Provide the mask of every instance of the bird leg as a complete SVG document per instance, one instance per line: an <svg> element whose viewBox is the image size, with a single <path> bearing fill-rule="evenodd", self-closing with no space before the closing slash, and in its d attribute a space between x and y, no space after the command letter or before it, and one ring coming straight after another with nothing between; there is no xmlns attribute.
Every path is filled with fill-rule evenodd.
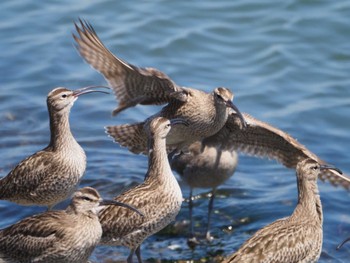
<svg viewBox="0 0 350 263"><path fill-rule="evenodd" d="M188 246L192 249L194 249L199 243L195 236L194 237L193 220L193 216L192 212L193 206L193 195L192 188L190 189L189 202L189 208L190 226L190 236L187 241Z"/></svg>
<svg viewBox="0 0 350 263"><path fill-rule="evenodd" d="M141 252L140 246L142 245L139 245L136 249L136 251L135 251L138 261L138 263L142 263Z"/></svg>
<svg viewBox="0 0 350 263"><path fill-rule="evenodd" d="M130 253L127 259L127 263L133 263L133 259L132 261L133 255L135 251L134 249L130 249Z"/></svg>
<svg viewBox="0 0 350 263"><path fill-rule="evenodd" d="M213 238L210 234L210 226L211 216L213 208L214 199L216 195L216 188L213 188L211 194L210 201L209 199L208 212L207 229L206 233L206 237L207 241L212 241L213 239Z"/></svg>

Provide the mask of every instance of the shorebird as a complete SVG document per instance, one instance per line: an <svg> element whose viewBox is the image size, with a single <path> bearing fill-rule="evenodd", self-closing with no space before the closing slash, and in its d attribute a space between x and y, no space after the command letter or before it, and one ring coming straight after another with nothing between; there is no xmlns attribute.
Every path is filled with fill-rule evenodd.
<svg viewBox="0 0 350 263"><path fill-rule="evenodd" d="M170 151L175 148L179 149L196 141L208 137L220 144L229 144L237 150L244 153L274 159L291 168L295 169L298 162L307 158L311 158L320 163L325 163L320 158L285 132L245 114L241 114L235 106L236 113L227 113L232 105L232 93L226 88L217 88L210 94L194 89L180 87L164 73L154 68L139 68L120 59L111 53L102 42L90 24L81 21L81 29L76 23L77 36L73 35L77 45L77 49L81 56L94 68L103 75L116 95L119 105L113 112L113 115L138 104L160 104L169 103L160 112L146 120L146 124L156 116L162 116L168 118L184 118L190 124L188 128L181 124L170 132L167 142ZM134 153L147 153L147 138L144 127L145 122L140 123L106 127L108 134L112 137L121 145L126 147ZM320 179L326 179L336 185L341 185L346 188L350 188L350 178L332 170L323 170L320 175ZM223 142L222 137L229 142Z"/></svg>
<svg viewBox="0 0 350 263"><path fill-rule="evenodd" d="M296 170L297 177L298 197L298 202L296 207L291 216L276 221L266 226L258 231L250 238L232 255L224 263L245 262L261 262L270 263L295 262L317 262L321 253L323 238L323 232L322 228L323 220L323 216L322 207L317 184L317 178L321 170L328 169L336 170L339 174L342 172L333 167L321 165L312 159L306 159L298 163Z"/></svg>
<svg viewBox="0 0 350 263"><path fill-rule="evenodd" d="M170 121L161 117L157 117L152 120L147 128L147 132L149 137L149 155L148 170L146 174L144 183L141 184L123 193L115 198L116 201L127 203L138 209L143 213L144 217L141 217L123 208L112 206L104 208L99 214L99 218L102 226L103 232L101 240L101 244L115 246L125 246L130 249L130 253L126 262L132 262L132 258L135 252L139 262L142 262L140 248L140 246L144 239L162 229L175 219L181 207L182 201L182 193L179 185L171 170L168 160L166 150L166 136L170 132L171 126L187 123L180 119L174 119Z"/></svg>
<svg viewBox="0 0 350 263"><path fill-rule="evenodd" d="M229 89L221 87L217 88L211 93L207 93L196 89L181 87L175 84L170 78L160 71L153 68L139 68L123 61L113 55L103 44L98 37L92 26L81 21L81 29L76 24L76 29L80 37L73 35L77 44L77 48L83 58L106 78L120 102L119 107L113 111L114 115L127 108L140 104L161 104L168 103L161 111L142 122L136 124L107 127L108 133L121 145L129 148L129 150L135 153L142 153L147 154L147 135L145 130L150 121L156 117L164 117L168 119L179 118L186 120L190 126L180 125L173 128L167 137L167 145L170 150L180 150L185 147L196 141L212 135L219 131L223 126L227 120L229 109L233 109L240 117L241 115L238 109L232 102L233 94Z"/></svg>
<svg viewBox="0 0 350 263"><path fill-rule="evenodd" d="M69 116L70 110L77 99L81 95L93 92L106 92L92 89L98 86L82 88L74 91L61 87L53 89L47 96L47 104L50 121L51 140L48 146L23 160L6 176L0 180L0 200L8 200L23 205L31 205L48 206L49 210L56 204L68 198L74 191L85 171L86 165L86 156L84 151L74 138L71 132L69 122ZM99 86L103 88L108 87Z"/></svg>
<svg viewBox="0 0 350 263"><path fill-rule="evenodd" d="M0 262L7 263L49 262L52 263L81 263L86 262L100 240L102 233L102 228L97 215L101 208L107 205L120 206L130 209L136 214L141 217L138 211L134 208L126 204L115 201L102 200L96 189L86 187L75 192L73 199L67 209L62 211L49 211L23 219L15 224L4 229L0 230Z"/></svg>
<svg viewBox="0 0 350 263"><path fill-rule="evenodd" d="M208 208L208 217L206 234L206 238L208 241L212 240L210 233L210 219L217 187L224 183L227 179L231 177L235 171L238 161L238 154L232 149L217 145L204 147L201 142L198 141L189 146L189 153L180 153L179 155L175 155L171 161L171 166L190 187L189 204L190 228L190 237L189 242L190 246L197 243L195 236L194 238L192 208L193 210L193 188L212 188Z"/></svg>

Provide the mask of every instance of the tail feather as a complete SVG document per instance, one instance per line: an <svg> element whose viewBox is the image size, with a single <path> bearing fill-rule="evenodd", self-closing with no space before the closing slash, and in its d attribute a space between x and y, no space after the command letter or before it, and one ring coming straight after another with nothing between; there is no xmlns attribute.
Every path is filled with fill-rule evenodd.
<svg viewBox="0 0 350 263"><path fill-rule="evenodd" d="M147 154L147 135L144 130L144 121L139 123L132 124L128 124L113 126L109 126L105 127L107 134L114 139L114 141L124 147L126 147L132 152L137 154L141 153L143 154Z"/></svg>

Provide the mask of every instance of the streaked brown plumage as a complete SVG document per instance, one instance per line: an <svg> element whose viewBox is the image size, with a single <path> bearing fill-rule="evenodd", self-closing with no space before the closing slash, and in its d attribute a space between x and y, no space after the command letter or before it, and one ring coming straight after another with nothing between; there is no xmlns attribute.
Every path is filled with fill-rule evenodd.
<svg viewBox="0 0 350 263"><path fill-rule="evenodd" d="M74 91L60 87L51 91L47 97L47 104L50 120L51 139L48 146L20 162L8 175L0 180L0 199L7 200L23 205L34 205L47 206L51 208L56 204L68 198L74 191L85 171L86 165L86 157L84 151L76 141L71 132L69 122L69 116L70 110L78 96L88 93L95 92L102 92L93 90L89 87L80 89Z"/></svg>
<svg viewBox="0 0 350 263"><path fill-rule="evenodd" d="M306 159L298 163L297 168L298 203L291 216L278 220L256 232L253 236L244 243L241 248L227 259L225 263L243 262L286 263L284 262L294 263L301 262L308 263L317 261L321 253L323 238L323 232L322 228L323 220L322 206L317 185L317 178L321 170L326 169L335 169L328 166L323 166L311 159Z"/></svg>
<svg viewBox="0 0 350 263"><path fill-rule="evenodd" d="M133 213L138 210L119 202L103 200L94 188L86 187L79 190L75 193L71 203L65 211L50 211L26 218L7 228L0 230L0 262L7 263L26 263L30 262L53 263L82 263L87 261L93 250L100 240L102 233L102 229L97 214L101 207L108 205L120 205L134 210Z"/></svg>
<svg viewBox="0 0 350 263"><path fill-rule="evenodd" d="M237 108L232 104L233 94L229 89L220 87L215 89L212 93L208 93L195 89L181 87L177 85L167 76L163 73L153 68L139 68L123 61L113 55L103 44L90 24L81 22L81 29L76 24L76 29L79 37L73 35L78 45L77 48L83 58L106 78L113 90L119 102L119 106L112 114L116 114L127 108L140 104L161 104L168 103L160 112L148 118L145 122L129 125L113 126L107 127L107 132L121 145L129 148L129 150L135 153L142 153L147 154L147 137L144 126L147 126L152 119L156 117L164 117L168 119L179 118L186 120L190 126L179 125L171 130L167 138L167 146L171 149L181 149L196 141L214 134L222 128L226 121L230 107L240 114Z"/></svg>
<svg viewBox="0 0 350 263"><path fill-rule="evenodd" d="M194 89L183 88L175 84L167 75L153 68L140 68L123 61L112 54L104 45L90 24L81 22L81 29L76 25L79 37L73 36L77 43L77 48L81 56L94 68L104 76L113 90L119 103L119 107L113 112L116 114L125 109L140 104L158 104L169 103L159 113L147 119L146 123L156 116L162 116L168 118L175 118L180 117L185 119L191 124L188 128L180 125L170 133L167 145L178 149L195 141L211 136L211 140L223 143L222 138L227 139L237 149L242 152L262 157L268 157L277 160L288 167L295 168L298 162L309 157L323 164L321 159L286 133L274 127L245 114L249 119L245 121L241 114L235 115L240 118L226 117L229 110L226 105L232 98L228 89L217 89L210 94ZM143 128L145 122L128 125L108 126L107 131L119 144L128 148L135 153L147 152L147 137ZM325 179L336 185L341 185L346 188L350 188L350 178L330 170L325 170L320 174L320 178ZM214 100L221 107L214 107ZM249 127L245 127L246 122L250 123Z"/></svg>
<svg viewBox="0 0 350 263"><path fill-rule="evenodd" d="M238 154L232 149L217 145L213 146L205 146L200 142L198 141L189 146L189 152L174 156L171 162L171 166L190 187L189 205L190 223L190 230L191 236L190 240L191 244L196 241L193 230L193 224L192 211L193 205L192 194L193 188L211 188L211 195L208 207L208 219L206 235L207 240L211 240L210 231L210 218L217 187L224 183L229 178L232 176L236 168L238 161Z"/></svg>
<svg viewBox="0 0 350 263"><path fill-rule="evenodd" d="M295 139L285 132L269 124L256 119L248 114L242 113L246 122L246 127L242 130L240 119L235 113L231 113L224 127L216 135L206 138L203 143L206 145L224 145L225 147L229 147L246 154L261 157L265 157L276 160L288 168L296 168L297 163L305 159L310 158L323 165L327 163L316 155ZM322 169L319 175L319 177L322 181L327 180L334 185L340 185L348 189L350 188L350 179L347 175L338 173L338 171L331 169Z"/></svg>
<svg viewBox="0 0 350 263"><path fill-rule="evenodd" d="M103 235L101 240L101 244L110 245L121 245L130 248L130 253L127 261L132 262L133 253L136 253L139 262L141 262L140 246L144 239L162 229L175 219L181 207L182 201L182 193L177 181L172 172L167 158L166 147L166 137L170 130L170 125L184 122L180 119L170 121L161 117L153 119L147 129L149 140L149 161L148 170L143 183L123 193L114 199L118 201L127 203L139 209L144 214L143 218L125 209L111 206L104 209L100 212L99 216L103 231Z"/></svg>

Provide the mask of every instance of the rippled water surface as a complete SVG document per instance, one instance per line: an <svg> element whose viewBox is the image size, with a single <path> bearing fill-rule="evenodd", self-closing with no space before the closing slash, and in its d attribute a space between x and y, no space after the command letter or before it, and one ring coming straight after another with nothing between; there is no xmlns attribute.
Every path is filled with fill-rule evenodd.
<svg viewBox="0 0 350 263"><path fill-rule="evenodd" d="M0 2L0 153L1 157L0 176L5 176L15 164L30 154L46 146L49 139L48 116L46 106L46 94L57 85L73 89L92 84L105 84L105 80L79 57L73 45L74 22L80 17L90 21L106 45L121 58L139 66L151 66L162 70L180 85L199 88L208 91L218 86L230 87L235 93L235 104L243 111L285 130L325 160L350 173L349 131L350 97L350 1L299 1L295 0L182 1L33 1L5 0ZM294 171L285 168L273 161L258 159L241 155L236 173L221 187L215 205L212 230L215 240L209 244L205 242L192 251L186 244L187 235L188 203L184 203L175 225L170 229L147 239L142 246L143 258L148 262L184 262L188 260L214 262L236 250L257 229L277 219L291 214L295 206L297 195ZM112 197L125 189L142 181L147 168L147 158L134 155L116 145L105 135L103 126L138 121L157 111L158 107L135 107L112 119L111 110L117 105L113 95L96 94L78 99L71 113L71 124L74 135L87 152L88 168L81 184L96 187L104 197ZM340 251L335 250L336 245L344 238L350 235L349 192L320 181L319 185L324 213L324 243L320 262L348 262L350 257L349 243ZM5 201L0 201L0 227L5 227L26 216L43 211L43 208L22 207ZM123 262L129 253L126 248L98 247L90 259L95 262ZM197 189L196 194L202 194L195 202L195 228L198 234L205 231L206 215L209 189ZM181 181L184 197L188 196L189 188ZM58 208L64 208L67 203L62 203Z"/></svg>

